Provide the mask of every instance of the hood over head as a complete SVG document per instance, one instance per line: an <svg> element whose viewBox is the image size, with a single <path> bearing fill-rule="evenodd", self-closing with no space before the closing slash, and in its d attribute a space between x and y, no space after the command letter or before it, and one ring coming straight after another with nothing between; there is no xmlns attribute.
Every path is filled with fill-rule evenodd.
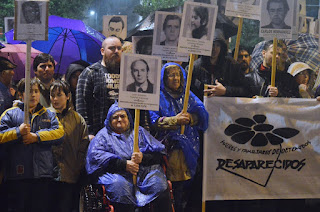
<svg viewBox="0 0 320 212"><path fill-rule="evenodd" d="M161 77L160 90L165 91L166 85L165 86L165 81L164 77L167 77L165 76L166 72L165 74L165 69L169 66L178 66L180 68L181 72L180 77L181 75L183 76L181 80L180 79L180 83L182 87L182 91L184 91L186 86L187 81L187 77L184 69L178 64L173 62L168 62L170 63L167 63L162 67L161 72Z"/></svg>
<svg viewBox="0 0 320 212"><path fill-rule="evenodd" d="M287 72L290 74L294 77L301 72L305 70L309 70L313 71L310 66L305 63L301 62L295 62L291 64L288 69Z"/></svg>
<svg viewBox="0 0 320 212"><path fill-rule="evenodd" d="M109 132L113 131L113 129L111 127L111 121L110 123L112 115L118 111L124 110L127 114L129 121L130 126L130 130L132 130L134 126L134 123L131 115L127 109L119 107L117 101L115 101L115 103L109 108L107 116L104 122L105 127L107 128Z"/></svg>

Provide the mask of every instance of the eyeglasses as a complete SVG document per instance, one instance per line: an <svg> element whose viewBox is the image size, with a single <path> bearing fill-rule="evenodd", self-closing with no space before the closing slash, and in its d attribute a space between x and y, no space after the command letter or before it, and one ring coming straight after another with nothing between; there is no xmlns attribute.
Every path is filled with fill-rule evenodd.
<svg viewBox="0 0 320 212"><path fill-rule="evenodd" d="M180 74L178 73L176 74L170 74L169 73L168 78L176 78L174 77L180 78Z"/></svg>

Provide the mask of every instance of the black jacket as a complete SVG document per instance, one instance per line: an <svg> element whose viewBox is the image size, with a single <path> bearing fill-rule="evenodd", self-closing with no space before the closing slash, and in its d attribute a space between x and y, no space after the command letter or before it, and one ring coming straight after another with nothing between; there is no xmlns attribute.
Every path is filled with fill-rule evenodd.
<svg viewBox="0 0 320 212"><path fill-rule="evenodd" d="M266 68L263 71L260 64L259 68L247 74L246 77L250 87L250 96L261 96L266 97L268 96L268 92L267 87L272 84L271 83L271 72L270 68ZM288 97L299 98L300 96L298 86L294 79L290 74L285 71L277 71L276 74L276 78L275 85L278 89L278 97Z"/></svg>
<svg viewBox="0 0 320 212"><path fill-rule="evenodd" d="M199 99L203 101L204 89L204 84L209 84L213 85L216 79L226 88L226 92L225 96L234 97L247 97L248 95L249 88L243 73L241 72L239 64L236 61L229 57L225 57L225 58L222 64L214 66L210 66L210 61L206 62L206 60L203 56L194 62L194 66L191 85L191 90ZM185 70L189 70L187 66Z"/></svg>

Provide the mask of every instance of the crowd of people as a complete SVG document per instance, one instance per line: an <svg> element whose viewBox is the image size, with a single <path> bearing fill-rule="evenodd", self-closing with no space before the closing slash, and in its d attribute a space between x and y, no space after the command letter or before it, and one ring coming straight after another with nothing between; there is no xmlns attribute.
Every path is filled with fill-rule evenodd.
<svg viewBox="0 0 320 212"><path fill-rule="evenodd" d="M171 203L167 178L172 182L175 201L175 211L199 211L201 207L202 151L203 133L208 127L208 113L203 104L203 97L223 96L230 97L276 97L315 98L320 95L320 87L313 93L310 84L310 78L313 71L306 63L280 64L286 60L283 46L279 45L277 51L277 70L275 86L271 86L271 72L273 48L273 41L266 41L262 52L263 62L254 69L250 69L250 50L242 47L237 61L228 56L228 45L222 30L216 28L210 56L202 56L194 62L190 94L187 112L182 112L186 85L187 68L176 62L170 62L163 65L161 72L159 111L143 111L144 120L139 129L139 152L133 152L134 125L131 113L127 109L118 107L119 82L120 74L120 63L122 51L122 41L114 35L103 40L101 50L102 60L90 65L76 62L70 65L65 76L64 80L54 79L55 62L52 56L44 53L39 54L34 60L33 67L36 77L31 80L30 91L24 91L25 79L21 80L14 89L11 83L16 65L7 59L0 57L0 140L1 179L0 190L0 211L78 211L80 187L87 183L103 184L116 211L134 211L136 207L148 210L150 202L154 211L171 211ZM28 123L24 123L25 94L30 94L29 109L30 119ZM132 76L141 71L138 66L145 65L144 60L139 60L132 66ZM132 176L137 176L137 185L133 184ZM139 91L134 83L130 91ZM180 128L185 125L185 133L181 135ZM166 174L162 167L166 160ZM149 69L144 67L144 72L148 73Z"/></svg>

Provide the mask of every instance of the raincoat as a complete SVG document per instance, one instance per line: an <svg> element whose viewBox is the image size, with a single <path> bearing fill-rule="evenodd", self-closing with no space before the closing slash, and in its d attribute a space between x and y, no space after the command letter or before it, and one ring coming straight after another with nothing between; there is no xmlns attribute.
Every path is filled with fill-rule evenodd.
<svg viewBox="0 0 320 212"><path fill-rule="evenodd" d="M179 126L177 129L164 130L158 129L158 135L156 136L158 140L170 140L169 143L175 141L172 149L167 149L168 153L172 150L177 149L181 149L183 152L185 158L185 162L189 170L191 178L195 173L197 165L197 160L199 156L199 135L198 130L205 131L208 127L208 114L201 100L197 97L190 91L188 106L187 112L191 114L196 114L198 118L198 122L195 126L185 125L185 132L182 136L180 133L181 130ZM184 69L179 65L175 63L168 63L163 66L161 73L160 96L160 102L159 111L150 111L151 124L156 125L159 118L164 117L171 117L176 115L183 110L183 106L185 94L186 83L187 81ZM182 72L184 80L183 88L181 92L178 97L174 97L166 90L163 78L165 68L170 65L175 65L179 66Z"/></svg>
<svg viewBox="0 0 320 212"><path fill-rule="evenodd" d="M139 171L137 175L137 186L133 186L132 174L126 171L126 160L130 160L133 152L133 140L134 138L133 123L130 113L125 109L119 108L116 101L110 108L104 123L105 127L99 131L89 145L86 161L86 169L89 175L95 178L96 183L105 185L107 194L111 201L124 204L132 204L141 207L149 203L158 197L161 193L167 189L167 181L163 171L160 165L155 163L150 165L148 162L144 161L147 155L160 154L164 153L164 146L147 132L144 128L139 127L139 146L140 150L143 154L142 162L139 166ZM110 120L113 114L120 110L125 110L128 116L130 123L130 129L124 133L120 134L115 133L111 127ZM123 168L119 167L121 163L116 166L114 164L122 160L124 163Z"/></svg>

